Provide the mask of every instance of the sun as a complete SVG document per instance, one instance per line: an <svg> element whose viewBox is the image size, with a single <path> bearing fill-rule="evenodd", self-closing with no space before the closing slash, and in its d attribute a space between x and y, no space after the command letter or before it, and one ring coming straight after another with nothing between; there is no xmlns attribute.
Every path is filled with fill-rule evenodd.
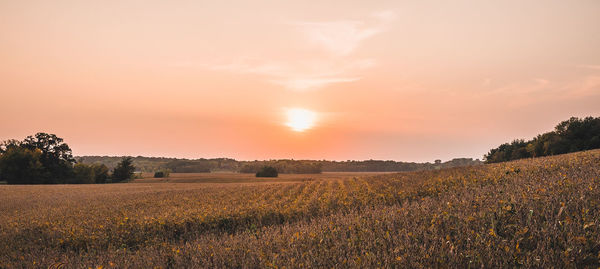
<svg viewBox="0 0 600 269"><path fill-rule="evenodd" d="M311 128L314 126L317 116L315 112L306 109L298 108L291 108L286 110L287 118L287 122L284 124L292 129L291 130L298 132L302 132Z"/></svg>

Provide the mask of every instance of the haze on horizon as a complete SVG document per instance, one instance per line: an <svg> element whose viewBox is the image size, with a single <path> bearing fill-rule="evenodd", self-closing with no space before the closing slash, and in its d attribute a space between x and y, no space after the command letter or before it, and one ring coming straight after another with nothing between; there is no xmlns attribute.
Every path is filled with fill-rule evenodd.
<svg viewBox="0 0 600 269"><path fill-rule="evenodd" d="M480 158L491 148L516 138L529 138L552 129L559 122L573 116L600 116L600 2L592 0L572 1L375 1L336 1L320 2L295 1L154 1L23 1L0 1L0 139L20 139L40 131L58 134L70 145L75 155L133 155L193 158L227 157L245 160L285 158L304 159L389 159L403 161L448 160L457 157Z"/></svg>

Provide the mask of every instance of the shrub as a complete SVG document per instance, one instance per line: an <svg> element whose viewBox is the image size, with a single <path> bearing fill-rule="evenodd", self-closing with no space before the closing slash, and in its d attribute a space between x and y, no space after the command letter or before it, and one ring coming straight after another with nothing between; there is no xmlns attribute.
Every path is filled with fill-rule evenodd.
<svg viewBox="0 0 600 269"><path fill-rule="evenodd" d="M256 173L256 177L278 177L278 172L276 168L269 166L264 166Z"/></svg>
<svg viewBox="0 0 600 269"><path fill-rule="evenodd" d="M159 170L161 171L156 171L154 174L154 178L164 178L169 177L170 171L168 170Z"/></svg>

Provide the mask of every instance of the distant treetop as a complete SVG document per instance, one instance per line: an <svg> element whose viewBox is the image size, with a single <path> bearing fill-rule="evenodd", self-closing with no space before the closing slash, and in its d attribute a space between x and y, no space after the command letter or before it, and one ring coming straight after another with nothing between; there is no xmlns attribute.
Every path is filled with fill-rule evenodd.
<svg viewBox="0 0 600 269"><path fill-rule="evenodd" d="M553 131L542 134L528 141L520 139L513 140L511 143L505 143L496 148L491 149L484 157L486 163L493 163L507 161L524 158L546 156L573 152L600 148L600 118L588 117L581 119L573 117L568 120L562 122L557 125Z"/></svg>

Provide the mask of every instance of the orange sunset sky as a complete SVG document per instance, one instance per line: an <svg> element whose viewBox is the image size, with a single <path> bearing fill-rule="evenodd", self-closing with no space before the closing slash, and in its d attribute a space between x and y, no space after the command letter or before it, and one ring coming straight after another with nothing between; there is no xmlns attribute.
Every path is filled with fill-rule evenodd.
<svg viewBox="0 0 600 269"><path fill-rule="evenodd" d="M491 148L516 138L529 138L552 129L559 122L573 116L600 116L600 0L462 1L87 1L4 1L0 0L0 140L22 138L40 131L54 133L65 139L76 155L134 155L194 158L229 157L243 160L280 158L311 159L390 159L404 161L429 161L459 157L480 158Z"/></svg>

